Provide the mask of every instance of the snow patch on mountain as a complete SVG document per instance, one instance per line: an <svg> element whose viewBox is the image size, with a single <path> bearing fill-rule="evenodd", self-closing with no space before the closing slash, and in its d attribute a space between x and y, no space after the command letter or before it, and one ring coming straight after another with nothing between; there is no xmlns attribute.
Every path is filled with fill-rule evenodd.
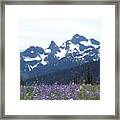
<svg viewBox="0 0 120 120"><path fill-rule="evenodd" d="M36 56L35 58L25 57L24 56L24 61L27 61L25 62L30 61L35 61L33 60L41 61L42 60L40 56Z"/></svg>
<svg viewBox="0 0 120 120"><path fill-rule="evenodd" d="M92 44L90 40L87 41L80 41L82 42L79 42L85 46L93 46L94 48L98 48L100 46L96 44Z"/></svg>
<svg viewBox="0 0 120 120"><path fill-rule="evenodd" d="M47 48L46 50L45 48L45 53L51 53L51 49Z"/></svg>
<svg viewBox="0 0 120 120"><path fill-rule="evenodd" d="M70 46L69 51L72 52L76 50L80 52L78 43L77 45L71 43Z"/></svg>
<svg viewBox="0 0 120 120"><path fill-rule="evenodd" d="M42 54L41 57L42 60L41 61L42 64L45 65L48 63L45 61L46 55Z"/></svg>
<svg viewBox="0 0 120 120"><path fill-rule="evenodd" d="M34 53L34 51L31 51L31 53Z"/></svg>
<svg viewBox="0 0 120 120"><path fill-rule="evenodd" d="M39 63L36 64L32 66L31 64L30 67L32 69L36 68L39 64Z"/></svg>
<svg viewBox="0 0 120 120"><path fill-rule="evenodd" d="M66 54L66 50L64 49L60 49L61 52L57 52L56 57L59 59L63 58L63 56L64 58Z"/></svg>

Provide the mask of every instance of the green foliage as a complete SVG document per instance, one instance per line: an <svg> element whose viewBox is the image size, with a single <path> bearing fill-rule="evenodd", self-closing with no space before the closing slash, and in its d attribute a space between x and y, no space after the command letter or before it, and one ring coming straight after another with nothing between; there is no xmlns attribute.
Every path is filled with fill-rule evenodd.
<svg viewBox="0 0 120 120"><path fill-rule="evenodd" d="M80 88L80 94L79 99L82 100L100 100L100 94L99 96L100 90L100 85L92 85L88 84L86 85L82 85Z"/></svg>

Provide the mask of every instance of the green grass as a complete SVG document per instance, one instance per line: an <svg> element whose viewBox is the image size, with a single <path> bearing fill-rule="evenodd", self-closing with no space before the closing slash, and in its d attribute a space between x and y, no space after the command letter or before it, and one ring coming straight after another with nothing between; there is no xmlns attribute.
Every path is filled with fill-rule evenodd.
<svg viewBox="0 0 120 120"><path fill-rule="evenodd" d="M99 95L100 91L100 85L81 85L80 88L80 94L79 99L82 100L100 100L100 93Z"/></svg>

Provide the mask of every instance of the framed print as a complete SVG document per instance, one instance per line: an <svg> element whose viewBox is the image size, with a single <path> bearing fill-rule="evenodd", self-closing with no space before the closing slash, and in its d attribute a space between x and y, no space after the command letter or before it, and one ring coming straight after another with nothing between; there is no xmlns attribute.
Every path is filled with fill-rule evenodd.
<svg viewBox="0 0 120 120"><path fill-rule="evenodd" d="M71 1L21 1L5 1L1 3L2 12L1 13L1 52L1 104L1 118L6 119L61 119L101 119L109 118L114 119L119 119L119 79L118 63L119 53L119 2L115 1Z"/></svg>

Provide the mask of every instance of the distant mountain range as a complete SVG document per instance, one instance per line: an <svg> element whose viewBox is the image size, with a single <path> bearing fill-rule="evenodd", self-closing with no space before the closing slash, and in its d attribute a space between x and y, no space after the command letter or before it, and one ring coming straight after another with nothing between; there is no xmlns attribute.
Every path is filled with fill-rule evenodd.
<svg viewBox="0 0 120 120"><path fill-rule="evenodd" d="M29 83L32 83L32 81L37 80L41 83L53 83L57 81L64 83L67 83L74 79L76 75L76 73L77 71L79 75L79 79L83 79L85 75L83 74L86 73L86 65L92 65L91 68L91 73L94 79L99 79L100 73L99 74L100 70L100 45L99 41L95 40L94 38L88 39L85 37L78 34L75 34L72 38L71 40L68 40L65 42L60 46L59 46L53 41L51 41L50 46L49 44L48 48L44 49L41 47L35 46L31 46L23 52L20 53L20 77L21 81ZM72 74L71 72L72 70ZM68 79L69 77L69 81Z"/></svg>

